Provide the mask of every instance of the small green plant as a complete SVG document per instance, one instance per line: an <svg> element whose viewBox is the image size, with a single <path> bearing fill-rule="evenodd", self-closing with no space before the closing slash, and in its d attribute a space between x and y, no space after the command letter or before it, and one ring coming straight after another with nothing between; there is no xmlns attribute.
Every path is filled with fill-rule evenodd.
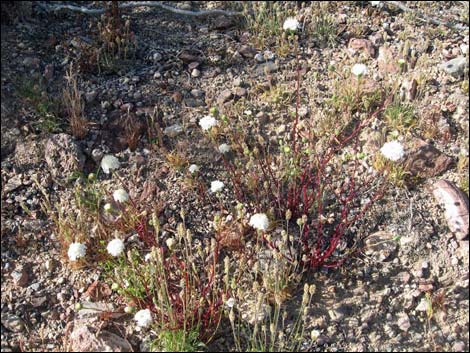
<svg viewBox="0 0 470 353"><path fill-rule="evenodd" d="M402 134L406 134L407 131L415 125L417 121L414 112L413 108L410 104L406 103L398 102L394 102L387 107L384 112L384 119L388 127L392 130L396 130Z"/></svg>
<svg viewBox="0 0 470 353"><path fill-rule="evenodd" d="M311 20L309 21L308 28L318 46L322 48L328 47L332 47L336 45L338 38L337 32L338 30L338 26L333 16L329 15L322 5L321 4L318 12L318 14L312 16Z"/></svg>
<svg viewBox="0 0 470 353"><path fill-rule="evenodd" d="M458 163L458 167L457 168L460 175L460 185L461 189L465 191L468 196L469 192L469 176L468 172L469 168L469 159L468 155L461 154L459 157Z"/></svg>
<svg viewBox="0 0 470 353"><path fill-rule="evenodd" d="M25 104L30 106L39 117L38 121L34 122L33 125L42 131L50 133L56 133L62 131L59 116L60 105L58 101L53 99L51 95L47 91L46 85L43 78L38 76L29 77L23 76L18 79L16 90L19 97L23 102Z"/></svg>
<svg viewBox="0 0 470 353"><path fill-rule="evenodd" d="M278 2L256 1L243 3L247 28L252 33L254 44L260 50L275 48L278 55L284 56L290 53L289 39L286 35L283 29L283 24L286 19L294 14L291 3L282 4Z"/></svg>
<svg viewBox="0 0 470 353"><path fill-rule="evenodd" d="M173 352L193 352L205 350L207 348L205 344L199 341L199 331L196 329L188 333L181 330L163 330L158 333L158 338L153 341L150 346L152 351Z"/></svg>

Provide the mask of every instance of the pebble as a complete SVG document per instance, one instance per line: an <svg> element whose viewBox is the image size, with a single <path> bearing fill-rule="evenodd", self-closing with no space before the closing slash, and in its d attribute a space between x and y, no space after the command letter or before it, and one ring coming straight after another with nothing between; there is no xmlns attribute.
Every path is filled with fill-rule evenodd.
<svg viewBox="0 0 470 353"><path fill-rule="evenodd" d="M2 312L1 321L2 325L9 330L16 333L21 332L24 330L25 326L24 322L19 316L12 314L3 314Z"/></svg>
<svg viewBox="0 0 470 353"><path fill-rule="evenodd" d="M164 129L164 134L171 138L173 138L177 136L183 132L183 128L182 126L178 124L174 124L174 125L169 126Z"/></svg>
<svg viewBox="0 0 470 353"><path fill-rule="evenodd" d="M201 76L201 74L200 70L196 69L193 69L191 73L191 75L193 78L197 78Z"/></svg>
<svg viewBox="0 0 470 353"><path fill-rule="evenodd" d="M463 341L457 341L453 344L452 349L452 351L457 352L461 352L468 351L468 347L466 345Z"/></svg>
<svg viewBox="0 0 470 353"><path fill-rule="evenodd" d="M221 105L227 102L231 99L232 99L233 95L231 91L227 89L225 90L223 90L219 95L217 99L217 103Z"/></svg>
<svg viewBox="0 0 470 353"><path fill-rule="evenodd" d="M402 312L398 314L398 319L397 324L399 328L403 331L407 332L411 326L410 320L408 316L405 312Z"/></svg>
<svg viewBox="0 0 470 353"><path fill-rule="evenodd" d="M87 103L91 103L96 99L97 95L97 91L95 90L88 92L85 94L85 99Z"/></svg>
<svg viewBox="0 0 470 353"><path fill-rule="evenodd" d="M203 90L197 89L192 89L194 90L190 90L192 91L190 92L193 97L198 98L202 98L204 96L205 92Z"/></svg>
<svg viewBox="0 0 470 353"><path fill-rule="evenodd" d="M265 60L263 54L259 53L257 53L254 57L255 60L259 63L263 63Z"/></svg>

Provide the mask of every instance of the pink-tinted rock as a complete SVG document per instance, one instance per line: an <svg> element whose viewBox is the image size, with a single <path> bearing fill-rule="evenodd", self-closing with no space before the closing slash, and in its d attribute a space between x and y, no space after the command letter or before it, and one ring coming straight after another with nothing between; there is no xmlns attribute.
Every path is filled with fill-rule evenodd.
<svg viewBox="0 0 470 353"><path fill-rule="evenodd" d="M399 70L399 66L397 62L397 60L390 49L384 46L379 48L379 54L377 59L379 70L384 73L397 73Z"/></svg>
<svg viewBox="0 0 470 353"><path fill-rule="evenodd" d="M469 233L469 201L467 195L450 181L446 180L438 180L433 186L433 194L437 201L445 207L445 217L450 230L454 233L459 240L463 240Z"/></svg>
<svg viewBox="0 0 470 353"><path fill-rule="evenodd" d="M370 40L359 38L352 38L349 43L348 47L354 51L363 50L368 53L369 57L375 57L375 49Z"/></svg>
<svg viewBox="0 0 470 353"><path fill-rule="evenodd" d="M409 152L404 164L407 171L411 173L411 175L422 178L428 178L439 175L447 170L451 165L453 161L452 158L442 153L433 146L420 139L414 139L409 144Z"/></svg>
<svg viewBox="0 0 470 353"><path fill-rule="evenodd" d="M75 327L70 337L70 345L71 351L80 352L131 352L133 351L132 347L128 341L111 332L102 330L97 335L97 329L87 325L81 324L75 324Z"/></svg>

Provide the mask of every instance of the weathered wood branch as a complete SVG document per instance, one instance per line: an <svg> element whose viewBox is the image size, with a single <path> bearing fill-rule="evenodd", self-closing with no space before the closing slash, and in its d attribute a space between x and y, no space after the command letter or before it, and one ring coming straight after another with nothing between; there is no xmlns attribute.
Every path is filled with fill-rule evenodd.
<svg viewBox="0 0 470 353"><path fill-rule="evenodd" d="M175 8L171 6L166 5L161 2L157 1L136 1L118 5L120 9L139 7L143 6L150 7L158 7L167 11L181 15L199 17L205 17L217 15L234 16L240 16L243 14L240 12L227 11L218 9L212 10L208 10L192 11ZM41 3L40 2L40 6L47 11L52 12L58 11L63 9L82 13L92 15L99 15L105 13L105 9L92 9L85 7L81 6L69 5L52 5Z"/></svg>
<svg viewBox="0 0 470 353"><path fill-rule="evenodd" d="M383 2L394 6L400 9L405 12L409 12L414 14L417 15L420 20L437 25L442 25L455 30L459 30L461 31L465 30L469 31L469 27L459 24L454 24L449 22L445 22L434 18L429 17L425 15L421 12L417 10L410 8L399 1L383 1Z"/></svg>

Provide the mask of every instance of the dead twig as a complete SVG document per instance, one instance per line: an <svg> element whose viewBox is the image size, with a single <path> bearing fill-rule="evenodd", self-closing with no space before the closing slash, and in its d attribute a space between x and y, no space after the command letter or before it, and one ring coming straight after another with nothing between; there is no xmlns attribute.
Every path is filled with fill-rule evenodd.
<svg viewBox="0 0 470 353"><path fill-rule="evenodd" d="M403 11L412 13L418 16L419 19L425 22L431 23L437 25L442 25L452 29L461 31L464 30L469 30L469 27L463 25L450 23L451 22L446 22L429 17L425 15L421 12L417 10L410 8L399 1L383 1L383 2L394 6L397 7Z"/></svg>
<svg viewBox="0 0 470 353"><path fill-rule="evenodd" d="M166 5L161 2L157 1L138 1L134 2L131 2L119 5L119 9L123 9L143 6L150 7L158 7L167 11L182 15L188 16L203 17L216 15L235 16L240 16L243 14L241 12L237 12L221 10L219 9L211 10L189 11L176 8ZM47 11L51 11L50 12L62 10L64 9L91 15L99 15L105 13L105 9L92 9L85 7L81 6L69 5L52 5L41 3L40 6Z"/></svg>

